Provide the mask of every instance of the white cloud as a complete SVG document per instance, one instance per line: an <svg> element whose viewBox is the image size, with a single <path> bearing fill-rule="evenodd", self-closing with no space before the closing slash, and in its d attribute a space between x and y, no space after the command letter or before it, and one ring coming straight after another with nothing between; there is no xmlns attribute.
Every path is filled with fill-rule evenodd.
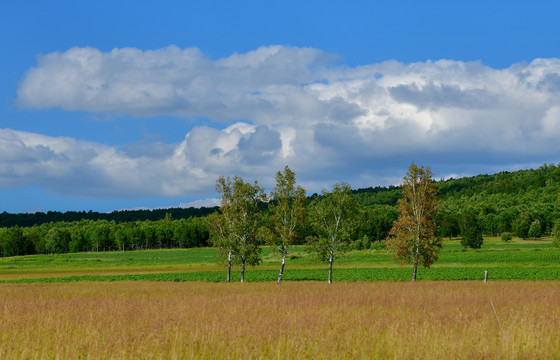
<svg viewBox="0 0 560 360"><path fill-rule="evenodd" d="M17 101L22 107L37 108L59 107L63 109L142 116L162 115L201 116L227 125L223 130L202 126L192 129L181 144L141 143L117 149L106 145L5 130L0 133L0 166L3 170L0 182L4 186L36 182L54 191L66 191L70 188L83 196L211 196L215 178L220 174L242 174L249 180L256 179L271 187L275 172L288 163L313 192L338 180L349 181L355 186L386 184L412 160L430 165L437 174L465 173L469 169L503 168L509 165L557 161L560 151L560 59L537 59L527 64L515 64L506 69L493 69L480 63L445 60L406 64L393 61L351 68L331 63L333 57L317 49L270 46L216 60L208 59L197 49L181 49L172 46L157 50L117 49L106 53L90 48L76 48L39 57L37 67L29 70L20 84ZM80 187L69 182L82 182Z"/></svg>
<svg viewBox="0 0 560 360"><path fill-rule="evenodd" d="M221 202L221 198L209 198L207 199L202 199L187 203L181 203L178 207L185 208L195 207L193 208L211 207L220 206Z"/></svg>

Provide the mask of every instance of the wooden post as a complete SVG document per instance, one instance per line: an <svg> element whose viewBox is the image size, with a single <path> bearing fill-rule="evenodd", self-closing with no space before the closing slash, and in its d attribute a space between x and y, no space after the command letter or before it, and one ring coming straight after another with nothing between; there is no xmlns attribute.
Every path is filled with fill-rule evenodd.
<svg viewBox="0 0 560 360"><path fill-rule="evenodd" d="M484 283L486 283L488 278L488 271L485 271L484 274Z"/></svg>

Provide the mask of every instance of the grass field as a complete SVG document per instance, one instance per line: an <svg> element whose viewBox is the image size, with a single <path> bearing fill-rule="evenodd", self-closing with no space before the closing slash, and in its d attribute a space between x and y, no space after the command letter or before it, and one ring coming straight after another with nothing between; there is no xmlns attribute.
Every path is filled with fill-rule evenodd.
<svg viewBox="0 0 560 360"><path fill-rule="evenodd" d="M218 254L217 250L210 248L181 249L117 252L96 252L58 255L42 255L0 258L0 282L54 282L137 280L160 281L203 281L216 282L225 280L225 268L216 262ZM465 251L457 240L446 241L439 259L431 269L419 269L418 278L432 280L482 280L486 269L491 280L551 280L560 279L560 251L552 245L550 240L529 241L516 239L508 244L496 238L486 239L482 249ZM392 261L391 256L386 250L353 250L334 264L334 281L409 280L411 273L411 266L402 266ZM293 247L289 255L284 280L322 280L327 278L326 265L316 261L300 247ZM268 248L263 248L263 264L247 270L246 281L275 281L281 259ZM233 272L233 279L238 280L239 270Z"/></svg>
<svg viewBox="0 0 560 360"><path fill-rule="evenodd" d="M386 250L355 250L335 264L333 285L326 284L327 266L314 260L299 246L290 253L282 287L274 285L280 260L268 247L263 250L263 264L246 272L247 283L226 284L224 267L216 263L218 253L212 248L25 256L0 259L0 359L278 359L336 359L359 358L406 359L560 359L560 253L549 240L533 241L515 240L507 244L497 239L486 239L483 249L464 251L457 241L446 241L439 260L431 269L419 269L419 282L410 283L411 267L395 264ZM490 282L482 283L484 269L490 272ZM239 271L234 271L233 281L239 280ZM435 281L431 280L478 280L474 281Z"/></svg>
<svg viewBox="0 0 560 360"><path fill-rule="evenodd" d="M487 283L467 281L378 282L336 283L329 285L324 282L287 282L279 288L273 283L219 284L192 282L114 282L39 284L0 284L0 359L193 359L347 359L351 358L388 359L560 359L560 281L498 281Z"/></svg>

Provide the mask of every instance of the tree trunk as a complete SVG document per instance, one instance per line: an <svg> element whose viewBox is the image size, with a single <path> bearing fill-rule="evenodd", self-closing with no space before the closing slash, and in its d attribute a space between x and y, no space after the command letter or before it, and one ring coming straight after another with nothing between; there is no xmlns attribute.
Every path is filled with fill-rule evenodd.
<svg viewBox="0 0 560 360"><path fill-rule="evenodd" d="M232 265L231 256L231 249L228 253L228 262L227 279L228 284L231 280L231 269Z"/></svg>
<svg viewBox="0 0 560 360"><path fill-rule="evenodd" d="M412 281L416 281L417 271L418 264L419 250L419 246L418 241L420 240L417 240L416 246L416 250L413 265L413 270Z"/></svg>
<svg viewBox="0 0 560 360"><path fill-rule="evenodd" d="M333 256L334 255L330 254L329 263L329 268L328 283L331 284L332 282L332 268L333 260Z"/></svg>
<svg viewBox="0 0 560 360"><path fill-rule="evenodd" d="M241 269L241 283L244 283L244 279L245 267L245 262L246 261L242 260Z"/></svg>
<svg viewBox="0 0 560 360"><path fill-rule="evenodd" d="M280 270L277 284L280 285L281 285L281 282L283 274L285 263L285 261L287 250L285 246L283 249L282 257L282 261Z"/></svg>

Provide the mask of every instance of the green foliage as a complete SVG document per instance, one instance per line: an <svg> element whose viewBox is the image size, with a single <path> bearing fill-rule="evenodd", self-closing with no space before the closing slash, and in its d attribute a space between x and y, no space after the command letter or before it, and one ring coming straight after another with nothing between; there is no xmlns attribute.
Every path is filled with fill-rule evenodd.
<svg viewBox="0 0 560 360"><path fill-rule="evenodd" d="M316 254L319 259L329 263L328 283L332 283L332 266L335 260L343 253L350 249L350 244L352 240L351 236L355 228L355 218L357 205L352 196L350 185L343 182L333 185L332 191L323 190L321 199L317 198L310 206L309 214L311 222L315 231L315 235L309 238L309 242L310 250Z"/></svg>
<svg viewBox="0 0 560 360"><path fill-rule="evenodd" d="M269 226L264 228L264 237L267 243L275 247L282 257L282 261L279 273L278 284L281 284L288 248L295 243L298 236L298 231L304 221L306 214L304 205L306 198L304 188L296 185L295 173L286 166L284 172L278 171L276 175L276 185L271 194L273 202L269 208L270 212L269 221Z"/></svg>
<svg viewBox="0 0 560 360"><path fill-rule="evenodd" d="M560 219L557 219L555 222L551 232L553 240L553 245L559 248L560 248Z"/></svg>
<svg viewBox="0 0 560 360"><path fill-rule="evenodd" d="M526 212L523 212L513 223L513 231L515 235L516 236L524 239L528 237L529 235L529 230L533 221L532 220L530 215Z"/></svg>
<svg viewBox="0 0 560 360"><path fill-rule="evenodd" d="M531 224L528 231L528 237L535 239L536 238L540 238L542 235L542 229L541 224L539 220L534 220Z"/></svg>
<svg viewBox="0 0 560 360"><path fill-rule="evenodd" d="M372 188L372 187L354 190L352 190L353 196L356 202L360 205L367 208L381 205L385 205L393 207L396 206L397 202L402 196L402 188L399 186L391 186L387 187L378 187Z"/></svg>
<svg viewBox="0 0 560 360"><path fill-rule="evenodd" d="M269 208L270 216L270 224L269 228L272 236L268 237L268 243L276 247L279 251L283 253L289 245L295 244L298 234L298 230L303 223L306 214L304 204L306 199L305 194L305 189L300 186L296 186L295 173L286 166L284 172L278 171L276 175L276 185L271 194L273 201Z"/></svg>
<svg viewBox="0 0 560 360"><path fill-rule="evenodd" d="M513 234L509 232L503 232L500 237L503 241L508 242L512 240L513 236Z"/></svg>
<svg viewBox="0 0 560 360"><path fill-rule="evenodd" d="M228 271L227 279L230 280L230 271L232 263L241 263L242 271L241 282L244 281L245 265L256 265L260 263L260 254L261 250L258 237L263 221L263 204L267 200L263 190L255 180L254 184L244 182L241 177L236 176L232 179L220 176L216 183L216 190L222 197L220 209L220 213L213 214L209 219L209 228L213 245L220 249L227 259Z"/></svg>
<svg viewBox="0 0 560 360"><path fill-rule="evenodd" d="M29 254L34 254L34 246L31 237L25 236L21 228L16 226L8 229L3 229L0 232L0 254L3 256L13 256Z"/></svg>
<svg viewBox="0 0 560 360"><path fill-rule="evenodd" d="M163 220L168 213L175 220L184 219L188 219L194 217L205 217L214 212L216 207L206 208L208 207L198 208L189 207L191 208L178 208L162 209L140 210L128 210L114 211L110 213L102 213L90 211L86 212L69 211L64 213L55 211L30 213L12 214L6 212L0 213L0 227L11 227L15 226L26 227L30 227L37 225L59 222L79 222L83 220L99 221L102 220L118 223L127 222L154 221Z"/></svg>
<svg viewBox="0 0 560 360"><path fill-rule="evenodd" d="M67 251L71 252L148 249L207 246L209 235L206 215L216 209L170 209L121 211L105 214L90 212L55 212L28 214L0 214L0 238L0 256L9 256L38 253L43 254L55 251ZM521 238L538 238L539 228L534 222L540 223L540 236L554 234L555 223L560 217L560 166L545 164L538 169L477 176L436 182L440 191L441 207L435 217L438 236L451 238L460 235L462 215L467 208L476 217L478 226L484 236L497 236L506 232L514 233ZM349 235L350 240L357 241L355 246L366 249L377 244L379 240L385 239L398 215L396 203L402 196L402 188L391 186L352 190L353 197L360 206L354 217L355 226ZM292 244L304 244L307 238L316 236L317 232L311 220L307 219L296 230ZM271 202L269 210L261 214L270 217L275 202ZM8 230L15 224L20 225L20 230ZM313 200L308 198L306 202L307 207ZM70 242L67 237L65 231L70 232Z"/></svg>
<svg viewBox="0 0 560 360"><path fill-rule="evenodd" d="M206 225L206 218L191 218L171 221L162 220L154 222L149 221L118 224L102 220L98 221L88 221L51 223L25 228L16 227L0 229L0 256L12 256L16 255L94 251L123 250L207 246L209 234Z"/></svg>
<svg viewBox="0 0 560 360"><path fill-rule="evenodd" d="M437 198L438 191L432 179L433 175L429 167L419 167L412 162L403 181L403 196L398 202L399 217L395 222L387 240L387 246L396 260L413 265L412 281L416 280L418 265L429 267L438 259L438 254L441 247L441 239L436 236L435 216L439 205Z"/></svg>
<svg viewBox="0 0 560 360"><path fill-rule="evenodd" d="M442 211L460 218L463 209L471 209L477 216L484 234L491 236L504 232L512 232L521 238L528 238L528 231L531 224L534 220L540 220L543 233L549 233L556 219L560 218L560 203L557 198L560 191L560 166L545 164L538 169L507 172L491 175L481 175L467 178L446 180L438 183L441 189ZM441 229L441 222L438 218L438 223Z"/></svg>
<svg viewBox="0 0 560 360"><path fill-rule="evenodd" d="M65 229L54 227L47 232L45 239L45 248L48 253L64 253L68 252L69 248L69 244L71 240L71 235L69 231Z"/></svg>
<svg viewBox="0 0 560 360"><path fill-rule="evenodd" d="M461 223L461 234L462 236L461 243L465 248L469 247L475 249L480 249L483 244L482 232L478 225L476 216L472 212L466 211L462 214Z"/></svg>
<svg viewBox="0 0 560 360"><path fill-rule="evenodd" d="M442 237L446 237L450 238L455 237L460 235L461 231L460 227L459 222L456 215L452 214L441 212L436 215L436 223L438 224L439 236Z"/></svg>
<svg viewBox="0 0 560 360"><path fill-rule="evenodd" d="M377 250L387 250L387 246L385 240L380 240L382 241L378 241L373 243L372 244L370 248L370 249Z"/></svg>
<svg viewBox="0 0 560 360"><path fill-rule="evenodd" d="M398 210L392 206L384 205L376 205L371 208L364 208L360 209L357 219L355 231L353 238L358 239L362 239L365 235L372 241L378 241L386 239L392 227L394 222L398 217Z"/></svg>
<svg viewBox="0 0 560 360"><path fill-rule="evenodd" d="M372 244L372 240L366 235L359 239L355 242L355 249L359 250L368 249L370 248Z"/></svg>

